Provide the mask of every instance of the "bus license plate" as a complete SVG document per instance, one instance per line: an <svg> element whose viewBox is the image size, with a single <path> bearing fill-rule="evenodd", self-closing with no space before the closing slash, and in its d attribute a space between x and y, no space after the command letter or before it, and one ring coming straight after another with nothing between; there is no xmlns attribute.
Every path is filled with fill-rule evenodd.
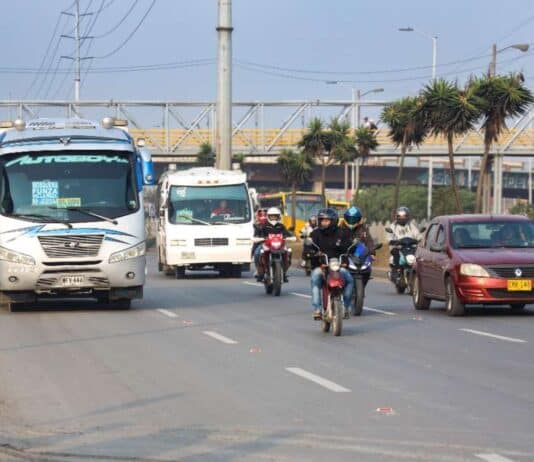
<svg viewBox="0 0 534 462"><path fill-rule="evenodd" d="M70 287L75 286L79 286L83 285L85 280L83 276L77 275L79 276L66 276L62 277L61 281L63 286L67 286Z"/></svg>
<svg viewBox="0 0 534 462"><path fill-rule="evenodd" d="M181 258L186 259L195 259L195 252L182 252L181 254Z"/></svg>
<svg viewBox="0 0 534 462"><path fill-rule="evenodd" d="M508 291L531 291L532 289L532 281L530 280L508 280L507 283L507 287Z"/></svg>

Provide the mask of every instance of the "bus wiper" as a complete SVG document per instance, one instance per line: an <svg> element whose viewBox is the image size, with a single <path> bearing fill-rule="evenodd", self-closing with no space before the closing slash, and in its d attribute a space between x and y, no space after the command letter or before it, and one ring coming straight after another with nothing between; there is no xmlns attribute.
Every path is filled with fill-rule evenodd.
<svg viewBox="0 0 534 462"><path fill-rule="evenodd" d="M26 214L14 213L9 215L10 217L35 219L49 223L58 223L66 225L70 229L73 227L71 223L65 220L61 220L47 215L42 214L30 213Z"/></svg>
<svg viewBox="0 0 534 462"><path fill-rule="evenodd" d="M230 224L229 222L221 221L214 221L210 223L212 224L221 225L221 224L226 225Z"/></svg>
<svg viewBox="0 0 534 462"><path fill-rule="evenodd" d="M118 225L118 221L114 219L98 214L88 209L80 207L60 207L62 208L56 207L48 207L55 210L63 210L79 212L100 219L111 223L115 225Z"/></svg>
<svg viewBox="0 0 534 462"><path fill-rule="evenodd" d="M191 217L192 216L186 215L178 215L179 218L182 218L190 220L193 222L198 223L209 226L212 224L206 221Z"/></svg>

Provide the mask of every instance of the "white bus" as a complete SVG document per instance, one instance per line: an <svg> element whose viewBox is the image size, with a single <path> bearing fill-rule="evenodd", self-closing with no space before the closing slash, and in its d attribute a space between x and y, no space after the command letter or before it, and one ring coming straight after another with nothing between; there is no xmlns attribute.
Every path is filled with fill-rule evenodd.
<svg viewBox="0 0 534 462"><path fill-rule="evenodd" d="M242 271L250 269L253 228L253 206L246 180L246 175L239 171L224 171L211 168L193 168L185 171L169 171L163 174L158 182L159 216L157 239L159 270L180 278L184 277L186 269L196 270L209 269L218 271L222 277L240 277Z"/></svg>
<svg viewBox="0 0 534 462"><path fill-rule="evenodd" d="M21 120L1 123L0 144L0 302L10 310L22 303L26 304L52 297L89 297L121 309L128 309L132 299L141 298L145 279L145 232L142 187L155 181L150 153L137 147L125 129L126 121L105 117L100 125L83 119L39 119L26 123Z"/></svg>

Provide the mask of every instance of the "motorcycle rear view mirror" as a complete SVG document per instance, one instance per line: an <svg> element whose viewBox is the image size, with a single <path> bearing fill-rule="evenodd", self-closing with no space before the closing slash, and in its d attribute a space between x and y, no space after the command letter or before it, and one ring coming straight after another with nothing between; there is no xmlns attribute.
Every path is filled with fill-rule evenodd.
<svg viewBox="0 0 534 462"><path fill-rule="evenodd" d="M383 244L381 243L379 243L375 245L374 249L375 251L380 249L381 247L382 249Z"/></svg>
<svg viewBox="0 0 534 462"><path fill-rule="evenodd" d="M392 235L393 231L390 227L386 227L385 230L387 233L391 233Z"/></svg>
<svg viewBox="0 0 534 462"><path fill-rule="evenodd" d="M426 231L427 227L425 226L421 226L419 229L420 233L424 233Z"/></svg>

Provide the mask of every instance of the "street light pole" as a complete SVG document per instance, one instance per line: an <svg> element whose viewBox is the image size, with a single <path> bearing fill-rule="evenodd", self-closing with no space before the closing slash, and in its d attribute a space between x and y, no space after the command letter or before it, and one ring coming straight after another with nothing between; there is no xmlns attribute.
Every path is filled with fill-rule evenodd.
<svg viewBox="0 0 534 462"><path fill-rule="evenodd" d="M406 27L397 29L402 32L414 32L418 34L427 38L431 39L433 44L432 47L432 80L435 80L436 76L437 56L437 41L438 37L419 30L411 27Z"/></svg>
<svg viewBox="0 0 534 462"><path fill-rule="evenodd" d="M232 43L231 38L233 29L232 24L232 0L218 0L218 11L219 11L217 32L218 34L218 85L216 115L216 144L217 168L224 170L231 170L232 128Z"/></svg>

